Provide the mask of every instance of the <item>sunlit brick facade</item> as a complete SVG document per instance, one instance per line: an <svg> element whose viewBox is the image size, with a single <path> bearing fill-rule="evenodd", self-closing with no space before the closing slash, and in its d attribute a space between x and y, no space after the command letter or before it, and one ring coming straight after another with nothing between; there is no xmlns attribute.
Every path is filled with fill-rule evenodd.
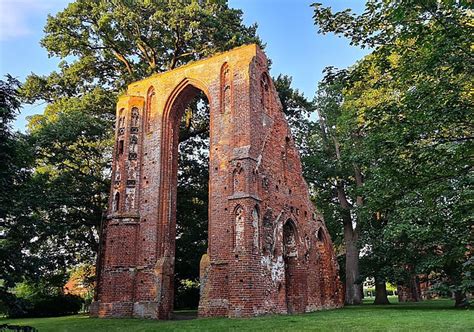
<svg viewBox="0 0 474 332"><path fill-rule="evenodd" d="M208 251L201 260L201 295L198 313L202 317L214 316L241 317L275 313L297 313L343 306L343 295L331 241L323 221L310 200L307 186L302 176L301 162L274 86L268 72L267 59L257 45L248 45L133 83L118 101L116 135L109 214L102 231L102 243L98 267L98 281L96 299L92 306L92 314L100 316L130 316L169 319L173 309L173 285L176 221L176 197L179 121L187 104L200 91L204 92L210 103L209 220Z"/></svg>

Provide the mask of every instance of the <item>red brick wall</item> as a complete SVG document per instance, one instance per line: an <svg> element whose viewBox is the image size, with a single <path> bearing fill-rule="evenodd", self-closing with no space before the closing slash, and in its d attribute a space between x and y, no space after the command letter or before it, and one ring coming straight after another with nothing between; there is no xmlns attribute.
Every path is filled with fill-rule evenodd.
<svg viewBox="0 0 474 332"><path fill-rule="evenodd" d="M199 316L252 316L270 313L302 312L343 306L343 295L332 245L321 215L317 213L309 198L307 186L302 176L301 162L282 111L278 95L269 77L266 56L254 45L249 45L131 84L127 94L120 98L117 108L116 157L114 161L109 215L103 234L103 245L96 299L92 312L100 316L135 316L168 319L172 311L176 216L177 127L186 103L201 89L210 101L209 224L208 254L201 261L201 298L199 308ZM284 242L284 233L289 221L292 226L291 256ZM121 145L123 139L123 154L117 153Z"/></svg>

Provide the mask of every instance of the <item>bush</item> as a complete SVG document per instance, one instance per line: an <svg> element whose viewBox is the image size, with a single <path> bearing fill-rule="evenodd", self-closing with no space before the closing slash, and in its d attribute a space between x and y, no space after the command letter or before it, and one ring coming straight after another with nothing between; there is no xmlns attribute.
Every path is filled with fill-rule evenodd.
<svg viewBox="0 0 474 332"><path fill-rule="evenodd" d="M18 298L8 306L8 316L12 318L25 317L46 317L68 315L78 313L82 306L82 299L78 296L66 294L68 295L40 295L30 299L26 299Z"/></svg>
<svg viewBox="0 0 474 332"><path fill-rule="evenodd" d="M199 304L200 291L199 282L186 279L179 281L179 283L175 281L176 286L175 287L175 295L174 310L182 310L197 309Z"/></svg>

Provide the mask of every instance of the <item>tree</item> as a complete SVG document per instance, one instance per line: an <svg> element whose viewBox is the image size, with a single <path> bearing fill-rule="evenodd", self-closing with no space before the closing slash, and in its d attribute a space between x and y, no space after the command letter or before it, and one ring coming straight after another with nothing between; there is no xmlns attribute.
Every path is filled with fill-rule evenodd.
<svg viewBox="0 0 474 332"><path fill-rule="evenodd" d="M51 56L56 56L62 59L59 73L55 72L46 77L32 75L27 79L25 95L31 100L41 99L51 101L63 96L76 96L92 89L97 86L102 86L114 91L119 91L131 82L147 77L152 74L166 71L195 60L248 43L261 43L256 34L256 25L246 27L242 22L242 11L229 8L226 0L204 1L193 0L179 1L148 0L130 1L120 0L112 1L78 0L70 4L55 16L50 16L45 27L45 36L41 42Z"/></svg>
<svg viewBox="0 0 474 332"><path fill-rule="evenodd" d="M63 60L59 65L60 72L54 72L47 76L30 75L23 86L22 95L25 101L30 102L41 100L51 103L56 102L63 98L81 97L100 89L109 93L111 100L130 83L153 74L173 69L179 66L246 43L257 43L264 47L256 34L256 25L246 27L242 22L242 11L229 8L226 0L206 1L190 0L177 2L157 0L127 1L123 0L109 1L77 0L53 17L49 16L45 29L45 36L41 42L51 56L58 56ZM194 133L187 133L187 138ZM113 114L112 108L108 111Z"/></svg>
<svg viewBox="0 0 474 332"><path fill-rule="evenodd" d="M472 42L472 27L469 23L468 2L406 1L373 1L367 3L365 12L357 16L348 10L337 13L314 3L316 21L322 33L333 32L346 35L353 44L373 48L372 53L350 70L344 81L344 112L347 119L352 119L361 134L360 147L354 151L353 158L359 161L365 176L363 188L364 206L359 212L367 221L376 220L386 222L379 230L386 241L377 241L367 232L363 242L372 249L369 253L376 261L383 262L382 252L397 253L398 268L392 273L386 272L385 278L400 277L407 266L414 266L414 273L438 272L441 281L450 285L456 296L456 306L466 305L464 285L473 284L465 280L469 275L463 268L472 256L472 249L469 245L469 211L473 207L467 198L473 192L470 186L472 166L467 162L473 139L472 135L473 123L469 115L473 108L469 93L473 60L469 49Z"/></svg>
<svg viewBox="0 0 474 332"><path fill-rule="evenodd" d="M65 267L79 263L92 263L94 256L90 253L98 251L98 231L107 202L110 185L110 169L112 149L113 115L110 111L114 108L115 101L107 91L98 88L80 97L66 97L48 105L45 110L44 114L31 117L28 126L31 144L35 147L35 172L33 178L37 184L39 200L36 205L37 212L41 215L38 224L42 226L38 242L44 244L52 257L56 257L59 266Z"/></svg>
<svg viewBox="0 0 474 332"><path fill-rule="evenodd" d="M22 281L25 274L34 279L38 274L37 269L41 258L28 256L26 252L31 240L35 238L37 232L34 226L35 216L31 207L25 200L29 191L28 183L31 173L32 152L25 136L12 130L12 123L20 111L21 105L18 92L20 85L19 81L8 74L5 81L0 80L0 160L0 185L2 189L0 193L0 301L9 311L22 312L17 298L9 291L15 284Z"/></svg>
<svg viewBox="0 0 474 332"><path fill-rule="evenodd" d="M7 193L11 192L15 184L15 178L17 174L15 155L15 133L13 133L11 125L20 109L21 104L19 100L18 93L19 81L11 76L7 75L7 81L0 80L0 157L2 161L0 168L0 182L3 189L0 195L0 216L3 222L9 213L9 206L11 206L11 198Z"/></svg>
<svg viewBox="0 0 474 332"><path fill-rule="evenodd" d="M242 23L242 12L228 7L227 1L164 1L152 0L130 1L103 1L79 0L70 4L62 11L48 19L42 44L51 56L57 56L62 60L57 71L45 76L31 74L21 88L21 96L25 102L44 101L48 103L44 114L32 117L29 124L29 134L35 148L35 171L32 177L32 194L39 198L35 200L36 234L34 256L47 258L48 264L41 271L60 271L65 274L69 265L93 262L98 244L98 232L108 195L114 113L116 97L131 82L144 78L243 44L255 42L263 46L256 34L256 25L248 27ZM198 103L193 103L185 115L192 125L184 125L180 134L181 161L184 171L179 174L178 205L187 211L177 216L181 222L178 232L178 250L188 251L176 264L177 276L184 278L196 277L197 267L186 271L187 261L194 262L196 254L202 254L202 238L207 239L202 225L207 225L207 198L206 157L198 152L202 146L202 135L208 135L209 117L197 109ZM196 226L192 224L191 216L200 218ZM194 243L200 247L191 252Z"/></svg>
<svg viewBox="0 0 474 332"><path fill-rule="evenodd" d="M344 271L345 289L345 304L360 304L362 300L361 282L359 274L359 250L358 245L359 229L359 222L355 209L362 204L362 197L356 192L362 184L363 179L358 165L351 158L351 150L357 142L355 131L342 135L341 125L343 97L342 90L343 86L341 81L328 69L325 80L320 84L315 100L315 107L318 114L318 124L313 127L308 141L310 146L308 155L304 158L305 176L308 181L315 191L316 195L317 205L322 211L336 245L343 245L345 253ZM350 143L342 144L343 140Z"/></svg>
<svg viewBox="0 0 474 332"><path fill-rule="evenodd" d="M285 115L291 130L294 139L301 155L305 155L308 149L307 142L307 136L313 121L311 121L310 116L314 109L313 104L299 90L292 87L292 77L280 74L277 78L273 78L274 85L278 93L279 99L282 105L282 110Z"/></svg>

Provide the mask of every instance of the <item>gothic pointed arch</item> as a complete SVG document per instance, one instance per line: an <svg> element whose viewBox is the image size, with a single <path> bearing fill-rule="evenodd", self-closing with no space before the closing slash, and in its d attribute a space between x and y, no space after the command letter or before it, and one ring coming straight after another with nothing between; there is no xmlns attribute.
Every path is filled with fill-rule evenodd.
<svg viewBox="0 0 474 332"><path fill-rule="evenodd" d="M227 114L231 112L232 106L232 72L229 65L226 61L221 68L221 82L220 87L221 91L220 93L221 95L220 100L221 102L220 111Z"/></svg>
<svg viewBox="0 0 474 332"><path fill-rule="evenodd" d="M270 80L269 76L267 72L263 72L260 79L260 87L261 103L263 107L267 110L270 108Z"/></svg>
<svg viewBox="0 0 474 332"><path fill-rule="evenodd" d="M245 221L246 216L244 207L242 205L238 204L234 209L234 237L233 235L234 250L237 252L241 251L244 247L244 243L245 239L244 237Z"/></svg>
<svg viewBox="0 0 474 332"><path fill-rule="evenodd" d="M287 219L283 226L283 235L284 249L283 253L285 257L296 257L298 254L298 235L297 228L295 222L291 219Z"/></svg>
<svg viewBox="0 0 474 332"><path fill-rule="evenodd" d="M201 285L198 312L200 317L246 317L268 313L285 313L310 311L341 306L343 302L335 257L330 237L325 228L318 232L324 222L315 219L316 211L301 172L301 163L278 99L278 94L268 73L268 59L257 45L245 45L130 84L125 93L118 98L115 146L116 154L113 159L113 171L107 219L104 223L102 239L106 239L97 267L98 282L97 294L90 313L103 317L118 316L169 319L173 311L177 208L177 173L182 116L188 105L206 95L209 107L209 173L207 247L200 276Z"/></svg>
<svg viewBox="0 0 474 332"><path fill-rule="evenodd" d="M257 253L260 249L261 245L260 228L261 230L260 213L260 209L257 203L253 208L252 211L252 217L253 237L253 250Z"/></svg>
<svg viewBox="0 0 474 332"><path fill-rule="evenodd" d="M120 194L119 192L115 192L115 194L113 200L113 208L112 208L114 212L115 212L119 211L120 207Z"/></svg>
<svg viewBox="0 0 474 332"><path fill-rule="evenodd" d="M156 114L157 112L157 99L155 90L153 86L150 86L147 93L145 117L144 122L145 122L144 129L146 133L150 132L152 128L152 116Z"/></svg>

